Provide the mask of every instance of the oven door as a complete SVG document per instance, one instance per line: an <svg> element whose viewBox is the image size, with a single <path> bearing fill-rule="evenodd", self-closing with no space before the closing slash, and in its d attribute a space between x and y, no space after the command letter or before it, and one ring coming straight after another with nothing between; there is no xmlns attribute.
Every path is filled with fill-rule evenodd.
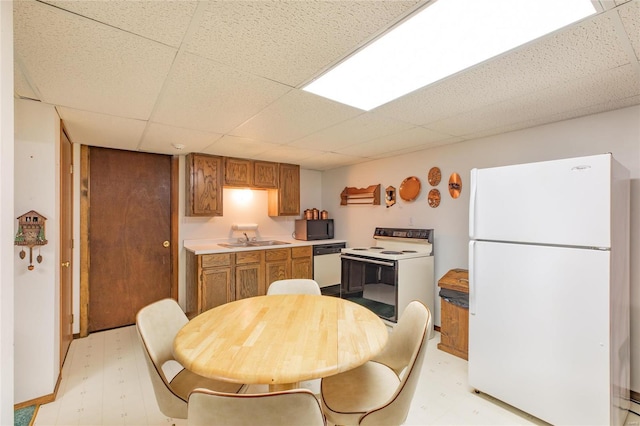
<svg viewBox="0 0 640 426"><path fill-rule="evenodd" d="M341 297L362 305L368 308L382 318L393 322L397 322L397 301L398 261L362 257L348 254L341 254Z"/></svg>

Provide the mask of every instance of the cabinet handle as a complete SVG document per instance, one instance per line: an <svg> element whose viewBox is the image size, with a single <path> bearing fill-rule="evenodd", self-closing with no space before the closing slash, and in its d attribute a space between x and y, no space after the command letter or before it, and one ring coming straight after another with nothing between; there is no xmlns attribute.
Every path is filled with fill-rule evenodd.
<svg viewBox="0 0 640 426"><path fill-rule="evenodd" d="M166 240L163 243L163 247L166 248L168 248L170 246L170 242Z"/></svg>

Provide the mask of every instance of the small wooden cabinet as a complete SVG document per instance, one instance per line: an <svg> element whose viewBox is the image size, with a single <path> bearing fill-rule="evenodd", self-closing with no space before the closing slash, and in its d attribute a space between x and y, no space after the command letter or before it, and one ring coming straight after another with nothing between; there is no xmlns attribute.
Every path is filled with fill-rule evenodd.
<svg viewBox="0 0 640 426"><path fill-rule="evenodd" d="M464 359L468 360L468 335L469 313L469 309L449 302L441 297L441 341L437 346L439 349ZM445 274L438 282L438 286L444 289L456 292L461 295L468 295L469 291L468 282L468 271L464 269L452 269Z"/></svg>
<svg viewBox="0 0 640 426"><path fill-rule="evenodd" d="M223 182L223 157L200 154L188 154L185 159L186 183L185 199L186 203L185 212L185 216L222 216L223 212L222 184Z"/></svg>
<svg viewBox="0 0 640 426"><path fill-rule="evenodd" d="M234 158L224 157L224 186L250 187L253 185L253 160Z"/></svg>
<svg viewBox="0 0 640 426"><path fill-rule="evenodd" d="M298 216L300 213L300 169L299 165L279 163L279 186L277 190L269 190L268 199L268 216Z"/></svg>
<svg viewBox="0 0 640 426"><path fill-rule="evenodd" d="M304 278L313 279L313 250L312 246L303 246L299 247L291 247L291 278Z"/></svg>
<svg viewBox="0 0 640 426"><path fill-rule="evenodd" d="M235 255L231 253L211 254L197 256L187 250L186 267L186 314L190 318L216 306L235 300L234 263Z"/></svg>
<svg viewBox="0 0 640 426"><path fill-rule="evenodd" d="M258 250L256 251L239 252L235 254L236 258L235 281L235 296L234 300L238 300L250 297L262 295L266 295L265 276L265 250Z"/></svg>
<svg viewBox="0 0 640 426"><path fill-rule="evenodd" d="M261 189L278 189L279 175L279 163L225 157L224 162L225 166L224 171L224 185L226 186Z"/></svg>
<svg viewBox="0 0 640 426"><path fill-rule="evenodd" d="M186 266L186 315L191 318L209 309L232 301L255 296L265 295L269 284L277 280L293 278L313 278L312 259L312 246L302 246L298 247L287 247L262 250L243 251L214 254L196 255L187 250Z"/></svg>
<svg viewBox="0 0 640 426"><path fill-rule="evenodd" d="M267 189L277 189L279 186L279 164L277 163L261 161L253 161L253 187Z"/></svg>

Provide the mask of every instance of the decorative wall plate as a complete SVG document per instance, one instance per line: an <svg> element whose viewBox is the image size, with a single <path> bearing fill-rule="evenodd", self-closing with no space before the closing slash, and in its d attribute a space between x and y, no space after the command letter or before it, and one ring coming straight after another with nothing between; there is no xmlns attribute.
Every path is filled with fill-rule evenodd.
<svg viewBox="0 0 640 426"><path fill-rule="evenodd" d="M454 199L459 197L462 189L462 183L460 175L456 173L452 173L449 179L448 188L449 186L449 192L452 198L454 198Z"/></svg>
<svg viewBox="0 0 640 426"><path fill-rule="evenodd" d="M401 184L399 190L399 194L401 198L405 201L412 201L419 195L421 188L421 182L416 176L412 176L405 179Z"/></svg>
<svg viewBox="0 0 640 426"><path fill-rule="evenodd" d="M431 189L428 195L428 203L430 207L435 208L439 206L441 199L441 195L439 190L437 189Z"/></svg>
<svg viewBox="0 0 640 426"><path fill-rule="evenodd" d="M441 172L439 168L440 167L433 167L429 170L428 175L428 181L432 186L436 186L440 183L441 179Z"/></svg>

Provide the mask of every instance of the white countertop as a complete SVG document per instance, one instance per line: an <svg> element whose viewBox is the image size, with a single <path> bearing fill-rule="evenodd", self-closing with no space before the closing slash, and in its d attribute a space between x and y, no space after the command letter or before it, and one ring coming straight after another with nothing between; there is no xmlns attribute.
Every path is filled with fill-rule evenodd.
<svg viewBox="0 0 640 426"><path fill-rule="evenodd" d="M278 249L282 248L319 245L337 243L346 243L346 240L335 239L306 241L296 240L291 238L265 237L259 240L275 240L289 243L282 245L261 246L241 247L232 247L232 248L220 246L221 243L229 243L229 239L206 239L184 240L183 247L197 255L236 252L262 250Z"/></svg>

